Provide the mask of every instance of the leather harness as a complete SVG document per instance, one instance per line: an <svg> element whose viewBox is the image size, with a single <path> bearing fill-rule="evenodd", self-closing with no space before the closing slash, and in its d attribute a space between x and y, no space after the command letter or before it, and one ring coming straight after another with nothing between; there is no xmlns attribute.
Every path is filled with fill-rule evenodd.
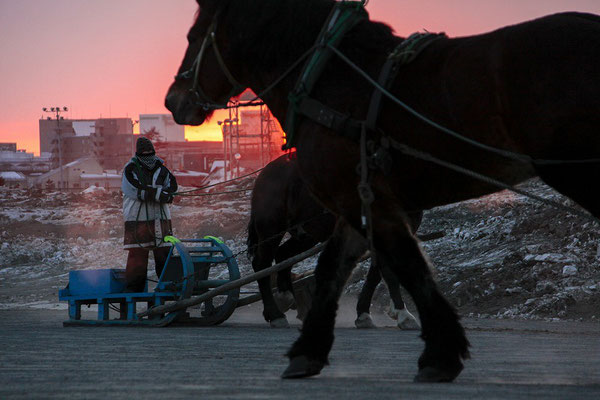
<svg viewBox="0 0 600 400"><path fill-rule="evenodd" d="M295 146L295 134L299 120L299 116L304 116L356 142L360 141L362 126L365 125L369 131L375 131L381 105L382 93L379 89L374 88L371 98L366 120L357 120L348 115L333 109L310 96L311 92L329 60L333 55L328 45L337 47L347 32L368 16L360 1L345 1L336 4L317 39L317 49L311 58L307 61L294 89L289 96L290 105L287 112L285 128L286 142L282 148L287 151ZM435 41L447 36L443 33L414 33L400 43L388 56L380 72L378 83L387 90L394 80L400 67L411 62L426 48Z"/></svg>
<svg viewBox="0 0 600 400"><path fill-rule="evenodd" d="M360 182L357 189L361 200L361 224L366 233L370 248L373 250L373 241L371 217L371 207L374 197L370 184L370 170L379 169L388 174L392 164L389 152L389 141L384 135L378 147L373 140L367 140L368 132L376 132L383 94L379 88L374 88L365 120L357 120L348 115L335 110L311 97L310 94L326 65L333 55L330 46L337 47L346 33L360 22L369 18L361 1L346 1L336 3L317 40L317 47L312 57L307 61L294 89L289 96L290 103L286 119L286 142L282 149L287 150L295 146L295 134L300 115L308 118L360 144L360 163L357 170L360 175ZM435 41L447 36L443 33L435 34L427 33L414 33L400 43L388 56L379 74L378 84L387 91L394 81L400 67L413 61L426 48Z"/></svg>

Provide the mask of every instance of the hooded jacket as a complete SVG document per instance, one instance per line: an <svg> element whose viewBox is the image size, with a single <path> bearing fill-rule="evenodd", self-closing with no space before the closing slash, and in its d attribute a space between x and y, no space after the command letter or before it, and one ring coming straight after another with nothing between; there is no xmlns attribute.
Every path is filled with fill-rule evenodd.
<svg viewBox="0 0 600 400"><path fill-rule="evenodd" d="M151 171L146 168L134 157L125 166L122 176L123 206L123 213L125 224L125 248L140 246L147 247L165 245L161 239L170 233L170 224L171 215L168 203L172 200L172 193L177 191L178 186L175 178L159 159ZM130 239L135 236L135 240Z"/></svg>

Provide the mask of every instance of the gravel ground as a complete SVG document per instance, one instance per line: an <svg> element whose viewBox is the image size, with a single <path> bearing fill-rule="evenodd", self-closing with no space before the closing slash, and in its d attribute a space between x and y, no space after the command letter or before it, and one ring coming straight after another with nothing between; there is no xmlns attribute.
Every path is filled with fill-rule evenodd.
<svg viewBox="0 0 600 400"><path fill-rule="evenodd" d="M598 399L600 394L600 331L597 324L574 322L558 322L466 319L467 335L472 345L472 359L467 361L463 372L453 384L413 384L412 380L417 368L417 358L423 347L416 331L402 331L394 327L366 331L350 328L352 318L341 318L335 331L336 339L330 357L330 364L318 377L302 380L283 380L278 377L288 364L283 354L298 335L297 329L271 329L260 321L260 308L250 306L237 312L221 326L204 328L192 327L148 328L63 328L60 322L66 318L66 312L43 310L0 310L0 340L2 347L0 369L0 399L129 399L133 398L154 399L296 399L319 398L352 399L482 399Z"/></svg>

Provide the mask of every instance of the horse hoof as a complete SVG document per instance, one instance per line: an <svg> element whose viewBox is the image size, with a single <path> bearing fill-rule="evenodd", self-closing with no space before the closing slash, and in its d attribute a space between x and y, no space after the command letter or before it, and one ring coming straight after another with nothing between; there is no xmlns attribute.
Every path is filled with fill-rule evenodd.
<svg viewBox="0 0 600 400"><path fill-rule="evenodd" d="M363 313L359 315L355 321L355 324L356 328L361 329L371 329L376 328L376 326L373 322L371 317L369 313Z"/></svg>
<svg viewBox="0 0 600 400"><path fill-rule="evenodd" d="M451 382L461 373L462 367L457 370L450 371L446 370L442 370L437 368L431 367L423 367L414 378L414 382L419 383L436 383Z"/></svg>
<svg viewBox="0 0 600 400"><path fill-rule="evenodd" d="M271 321L270 320L270 324L271 328L288 328L290 327L288 322L286 318L285 317L283 318L278 318Z"/></svg>
<svg viewBox="0 0 600 400"><path fill-rule="evenodd" d="M284 313L294 306L295 301L293 293L289 291L283 292L277 292L272 295L278 308L282 313Z"/></svg>
<svg viewBox="0 0 600 400"><path fill-rule="evenodd" d="M287 368L284 372L281 377L284 379L295 379L318 375L321 371L325 364L317 360L311 359L305 356L298 356L290 359L290 362Z"/></svg>
<svg viewBox="0 0 600 400"><path fill-rule="evenodd" d="M398 328L405 330L419 330L421 327L419 322L409 311L405 309L399 311L397 319L397 324Z"/></svg>
<svg viewBox="0 0 600 400"><path fill-rule="evenodd" d="M400 310L393 307L391 307L387 314L393 319L396 319L398 328L405 330L418 330L421 328L418 320L405 308Z"/></svg>

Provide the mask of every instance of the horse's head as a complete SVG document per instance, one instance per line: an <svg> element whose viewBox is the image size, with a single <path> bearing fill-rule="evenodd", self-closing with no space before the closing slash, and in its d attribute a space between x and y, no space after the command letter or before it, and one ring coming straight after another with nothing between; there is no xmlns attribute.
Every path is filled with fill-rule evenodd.
<svg viewBox="0 0 600 400"><path fill-rule="evenodd" d="M197 0L200 8L195 22L187 35L188 45L185 55L174 81L170 87L166 96L165 105L172 113L177 124L194 125L200 125L210 116L215 109L224 107L229 99L241 93L246 88L235 79L235 72L230 69L230 52L226 30L219 27L218 21L227 2L220 0Z"/></svg>

